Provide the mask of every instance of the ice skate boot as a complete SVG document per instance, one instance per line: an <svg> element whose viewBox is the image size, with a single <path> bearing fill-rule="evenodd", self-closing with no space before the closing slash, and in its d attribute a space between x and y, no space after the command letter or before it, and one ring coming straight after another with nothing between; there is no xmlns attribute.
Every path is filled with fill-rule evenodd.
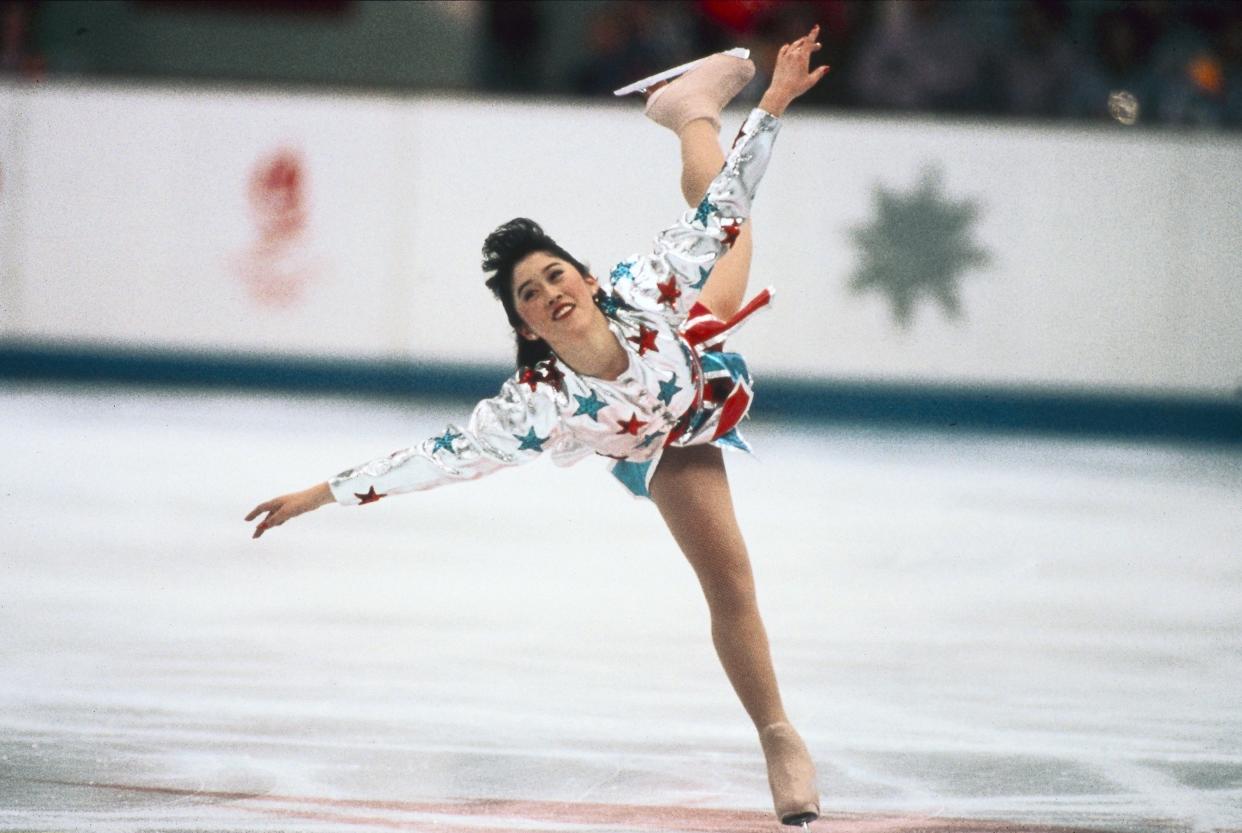
<svg viewBox="0 0 1242 833"><path fill-rule="evenodd" d="M819 800L815 768L805 745L796 731L789 723L782 722L769 725L760 731L760 739L767 763L768 776L776 814L784 825L805 827L819 816Z"/></svg>
<svg viewBox="0 0 1242 833"><path fill-rule="evenodd" d="M672 82L653 90L647 99L645 114L655 122L677 133L689 122L699 118L707 119L718 132L720 128L720 112L752 78L755 71L753 63L748 58L749 50L736 49L720 53L661 72L615 91L619 95L652 89L662 82Z"/></svg>

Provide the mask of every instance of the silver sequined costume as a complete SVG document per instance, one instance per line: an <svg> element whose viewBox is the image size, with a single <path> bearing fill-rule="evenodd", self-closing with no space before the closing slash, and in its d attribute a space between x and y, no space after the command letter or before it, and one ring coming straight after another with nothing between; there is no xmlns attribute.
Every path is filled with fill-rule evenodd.
<svg viewBox="0 0 1242 833"><path fill-rule="evenodd" d="M570 465L594 453L614 458L613 472L635 495L648 496L647 486L665 446L712 443L748 449L735 427L751 404L751 380L742 356L721 350L724 339L749 314L769 301L772 293L766 289L729 321L721 322L696 300L715 262L730 247L748 216L755 190L765 170L780 121L757 108L749 114L725 162L699 206L657 236L651 254L628 258L613 268L597 301L629 359L628 369L613 381L580 375L554 358L524 369L504 383L498 396L478 402L465 428L449 425L443 434L338 474L328 482L337 502L348 505L370 502L386 495L428 489L451 482L472 479L549 454L557 465Z"/></svg>

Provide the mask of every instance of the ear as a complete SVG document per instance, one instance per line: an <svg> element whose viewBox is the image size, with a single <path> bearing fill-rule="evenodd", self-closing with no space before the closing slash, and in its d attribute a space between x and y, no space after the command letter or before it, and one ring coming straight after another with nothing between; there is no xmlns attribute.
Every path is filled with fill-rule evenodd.
<svg viewBox="0 0 1242 833"><path fill-rule="evenodd" d="M584 281L587 285L593 289L598 288L599 284L598 280L592 275L588 273L589 274L584 275Z"/></svg>
<svg viewBox="0 0 1242 833"><path fill-rule="evenodd" d="M529 327L523 324L516 330L519 336L529 341L534 341L539 340L540 337L533 332Z"/></svg>

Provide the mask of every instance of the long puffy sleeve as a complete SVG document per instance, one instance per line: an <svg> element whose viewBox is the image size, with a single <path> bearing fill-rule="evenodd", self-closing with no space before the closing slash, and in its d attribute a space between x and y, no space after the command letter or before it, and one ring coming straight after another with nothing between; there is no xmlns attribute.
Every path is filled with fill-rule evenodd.
<svg viewBox="0 0 1242 833"><path fill-rule="evenodd" d="M345 505L368 503L388 495L431 489L447 483L477 479L500 469L525 463L548 451L561 458L573 456L576 440L562 427L553 390L547 384L535 386L516 377L505 382L498 396L478 402L465 429L450 424L443 434L428 438L418 445L398 451L347 470L328 481L336 502Z"/></svg>
<svg viewBox="0 0 1242 833"><path fill-rule="evenodd" d="M657 235L652 253L623 261L612 270L610 276L613 292L628 304L642 308L659 308L679 319L684 318L697 299L715 263L735 241L742 225L750 217L751 206L758 184L766 170L780 122L778 118L757 107L749 115L736 138L722 170L712 181L705 196L696 209L685 213L677 222Z"/></svg>

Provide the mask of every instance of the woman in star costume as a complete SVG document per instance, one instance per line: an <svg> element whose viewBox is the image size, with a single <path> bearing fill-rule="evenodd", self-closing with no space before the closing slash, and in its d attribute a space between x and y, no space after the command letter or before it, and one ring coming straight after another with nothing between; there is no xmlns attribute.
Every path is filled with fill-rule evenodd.
<svg viewBox="0 0 1242 833"><path fill-rule="evenodd" d="M652 500L697 575L709 605L713 641L726 674L759 734L777 815L785 824L804 825L819 816L815 769L805 745L784 711L756 598L747 549L735 516L720 447L749 448L736 429L752 399L751 378L743 357L723 349L725 339L772 296L767 288L743 305L751 259L750 206L787 106L821 80L828 67L810 68L811 54L819 49L817 28L780 49L769 88L745 121L726 159L718 143L721 110L754 75L750 61L723 52L670 72L683 72L668 84L669 71L633 85L647 93L646 115L678 134L682 156L682 192L692 209L656 237L652 252L620 261L602 282L531 220L518 217L489 234L483 249L487 284L502 303L518 343L518 370L497 396L478 403L465 427L450 426L422 443L345 471L326 482L261 503L245 517L248 522L265 513L252 537L326 503L367 504L386 496L468 480L548 454L558 465L569 465L595 453L613 458L612 472L633 495Z"/></svg>

